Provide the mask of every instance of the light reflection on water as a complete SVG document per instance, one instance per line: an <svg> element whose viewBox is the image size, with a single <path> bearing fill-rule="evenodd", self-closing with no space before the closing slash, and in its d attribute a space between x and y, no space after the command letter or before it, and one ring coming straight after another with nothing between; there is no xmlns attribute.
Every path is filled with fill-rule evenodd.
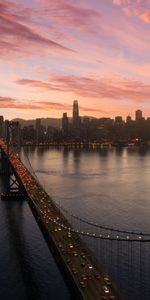
<svg viewBox="0 0 150 300"><path fill-rule="evenodd" d="M149 192L150 170L150 149L143 148L119 148L95 150L84 150L48 149L39 148L30 153L30 159L38 177L45 187L47 191L59 205L63 206L71 212L82 218L108 226L141 232L145 231L149 232L150 224L150 207ZM112 243L111 248L108 242L103 243L103 248L100 261L104 268L111 273L114 280L120 287L129 300L137 299L138 300L146 300L150 299L150 290L148 281L150 268L149 243L141 246L142 257L140 254L139 244L129 245L126 243L118 244ZM98 246L87 239L88 246L92 249L96 256L98 256L97 250ZM120 251L118 256L118 250L120 246ZM132 259L132 265L129 264ZM112 253L110 255L110 248Z"/></svg>
<svg viewBox="0 0 150 300"><path fill-rule="evenodd" d="M92 151L83 151L75 150L70 151L55 149L45 149L41 148L30 153L30 159L38 177L52 197L58 202L67 208L72 209L76 213L87 218L90 218L98 222L100 217L103 224L122 227L127 229L136 226L136 230L145 230L150 227L150 221L149 216L150 210L149 191L150 169L150 151L145 149L119 149Z"/></svg>
<svg viewBox="0 0 150 300"><path fill-rule="evenodd" d="M66 208L71 212L81 217L98 223L128 230L149 231L150 225L150 208L149 191L150 169L150 149L128 148L92 150L73 150L29 147L22 153L22 157L29 169L31 169L25 154L27 152L33 167L39 179L47 191L55 201ZM0 216L1 224L0 235L3 246L0 253L1 261L0 281L2 285L0 291L1 299L30 299L53 299L67 300L71 297L63 280L57 268L31 213L26 202L20 204L16 203L12 204L0 202ZM130 270L130 276L127 278L125 269L111 267L111 263L102 252L104 266L106 263L108 269L127 295L127 299L147 300L150 299L150 291L144 285L141 287L139 282L141 274L135 265L133 270ZM144 260L142 256L144 270L143 274L147 285L147 275L150 269L149 262L149 257ZM118 258L120 266L122 257L117 258L115 254L117 245L113 244L112 247L113 257L116 266ZM90 246L97 256L97 250L93 243ZM126 256L126 245L122 245L124 252L122 255ZM137 292L133 295L133 290L132 285ZM103 246L106 253L107 244ZM136 262L137 253L135 253L134 258ZM125 283L122 287L122 277ZM138 245L135 252L139 252ZM141 290L144 297L145 298L141 298ZM61 290L61 299L60 298L59 290ZM121 277L118 279L118 271ZM4 294L9 296L4 298ZM143 249L143 253L147 250Z"/></svg>

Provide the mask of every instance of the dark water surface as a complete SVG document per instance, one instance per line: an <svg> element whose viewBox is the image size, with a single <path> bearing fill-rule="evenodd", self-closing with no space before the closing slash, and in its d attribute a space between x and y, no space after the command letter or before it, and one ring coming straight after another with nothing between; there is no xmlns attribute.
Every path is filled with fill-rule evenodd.
<svg viewBox="0 0 150 300"><path fill-rule="evenodd" d="M63 206L69 211L85 219L90 219L91 221L127 230L150 231L150 199L149 194L150 184L150 150L137 148L119 149L108 149L88 151L80 150L71 150L44 148L40 147L36 148L33 147L22 152L22 158L27 166L32 171L26 155L28 151L28 156L37 175L47 191L58 204ZM48 248L26 201L13 203L0 201L0 299L12 299L16 300L37 299L67 300L72 298L67 286ZM149 276L150 270L150 257L149 244L143 247L143 256L141 257L142 265L134 264L128 275L125 269L127 266L126 257L124 260L126 266L122 269L120 265L115 273L116 267L113 261L113 266L107 264L106 269L110 271L115 281L129 300L150 300ZM3 185L2 178L0 178L0 187L3 191ZM139 251L138 246L135 245L135 252ZM115 244L112 247L115 253ZM133 260L136 260L136 253ZM123 249L127 246L123 244ZM119 263L121 265L122 256Z"/></svg>

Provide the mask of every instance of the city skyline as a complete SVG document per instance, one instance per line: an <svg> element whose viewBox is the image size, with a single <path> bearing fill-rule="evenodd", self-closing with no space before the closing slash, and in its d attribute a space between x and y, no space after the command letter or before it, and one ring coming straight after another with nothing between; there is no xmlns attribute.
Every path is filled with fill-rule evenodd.
<svg viewBox="0 0 150 300"><path fill-rule="evenodd" d="M118 115L117 115L112 118L108 115L107 117L103 115L101 116L95 117L88 115L81 115L79 112L83 110L81 109L79 101L77 99L72 101L71 111L69 115L68 114L66 111L63 111L61 116L57 118L57 117L55 118L55 116L51 117L52 118L48 117L40 116L40 118L25 119L21 118L15 118L9 121L17 120L31 121L33 120L38 121L43 119L62 119L62 121L64 117L66 118L72 119L72 121L74 124L80 122L79 119L80 118L99 119L110 119L114 120L117 118L122 118L123 121L128 121L128 119L134 121L135 121L138 119L149 120L150 118L150 116L145 117L145 111L143 116L143 111L138 108L134 111L134 115L129 114L123 117L124 116ZM4 116L0 116L0 119L4 121L5 119L7 122L7 119L4 114ZM75 126L76 128L76 125Z"/></svg>
<svg viewBox="0 0 150 300"><path fill-rule="evenodd" d="M0 117L3 121L6 120L12 121L15 120L21 120L28 121L33 120L52 119L63 119L64 116L72 120L73 123L77 121L78 123L78 118L100 119L107 118L114 120L119 117L120 119L121 117L123 121L127 121L129 119L133 121L136 121L138 117L138 114L140 119L150 119L150 115L149 117L148 114L146 118L145 113L144 111L144 115L142 110L138 108L137 107L133 114L129 113L129 114L123 117L122 115L117 115L113 117L103 115L95 117L90 115L82 115L78 112L81 111L82 111L79 101L76 99L75 101L74 99L71 107L71 111L69 114L65 111L63 111L61 116L57 118L58 117L52 116L54 117L47 117L41 116L37 118L27 119L19 117L17 118L11 119L7 119L5 115L1 116Z"/></svg>
<svg viewBox="0 0 150 300"><path fill-rule="evenodd" d="M62 119L50 118L38 118L26 121L22 119L17 119L10 121L4 120L3 116L0 116L0 137L7 141L9 126L14 128L14 133L13 138L18 137L19 144L26 145L24 144L43 145L53 144L62 145L79 145L87 147L92 145L90 143L96 142L98 147L104 144L103 142L110 146L127 146L132 144L132 146L150 146L150 117L146 118L143 115L143 111L137 109L135 112L135 117L134 121L129 114L124 121L122 116L115 116L115 119L101 117L103 118L93 118L86 116L81 116L78 100L74 100L72 107L72 118L68 118L67 112L63 112Z"/></svg>
<svg viewBox="0 0 150 300"><path fill-rule="evenodd" d="M47 0L22 1L24 0L0 1L1 14L0 23L1 38L0 43L0 64L2 77L0 81L0 114L9 119L20 117L26 119L45 117L52 117L61 118L65 110L70 118L72 114L72 99L78 99L80 104L80 114L99 118L104 117L114 118L118 115L125 117L130 114L133 118L137 108L145 112L145 117L150 116L150 93L149 70L150 52L149 33L150 19L149 0L132 1L122 0L90 1L56 0L51 2Z"/></svg>

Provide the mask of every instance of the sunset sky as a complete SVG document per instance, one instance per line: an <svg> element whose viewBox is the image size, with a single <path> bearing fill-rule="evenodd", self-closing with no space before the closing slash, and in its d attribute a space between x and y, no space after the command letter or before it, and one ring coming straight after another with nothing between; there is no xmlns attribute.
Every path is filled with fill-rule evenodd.
<svg viewBox="0 0 150 300"><path fill-rule="evenodd" d="M63 112L68 112L68 116L72 116L72 104L74 99L78 99L80 110L80 115L86 115L98 117L114 117L119 114L125 118L129 113L134 119L134 113L136 109L141 109L146 117L150 116L150 0L29 0L0 0L0 114L9 119L17 117L28 119L40 117L61 117Z"/></svg>

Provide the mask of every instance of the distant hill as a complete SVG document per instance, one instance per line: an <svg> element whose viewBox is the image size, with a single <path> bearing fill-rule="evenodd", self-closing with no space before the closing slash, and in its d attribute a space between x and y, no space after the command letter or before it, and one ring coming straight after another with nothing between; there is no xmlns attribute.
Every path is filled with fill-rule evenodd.
<svg viewBox="0 0 150 300"><path fill-rule="evenodd" d="M41 123L42 125L47 127L49 126L53 127L57 129L61 129L60 128L62 124L62 118L41 118ZM25 120L20 118L16 118L12 120L14 121L18 121L21 125L21 127L33 125L35 126L35 124L36 120L34 119L29 120ZM84 119L82 118L88 117L90 119L95 119L95 117L87 116L83 116L80 118ZM70 123L72 120L73 119L69 117L68 119Z"/></svg>
<svg viewBox="0 0 150 300"><path fill-rule="evenodd" d="M58 129L61 127L62 119L56 118L41 118L41 124L47 127L47 126L51 126ZM14 118L16 119L13 119L13 121L18 121L21 125L21 127L33 125L35 125L36 120L35 119L27 120L22 119L18 118Z"/></svg>

